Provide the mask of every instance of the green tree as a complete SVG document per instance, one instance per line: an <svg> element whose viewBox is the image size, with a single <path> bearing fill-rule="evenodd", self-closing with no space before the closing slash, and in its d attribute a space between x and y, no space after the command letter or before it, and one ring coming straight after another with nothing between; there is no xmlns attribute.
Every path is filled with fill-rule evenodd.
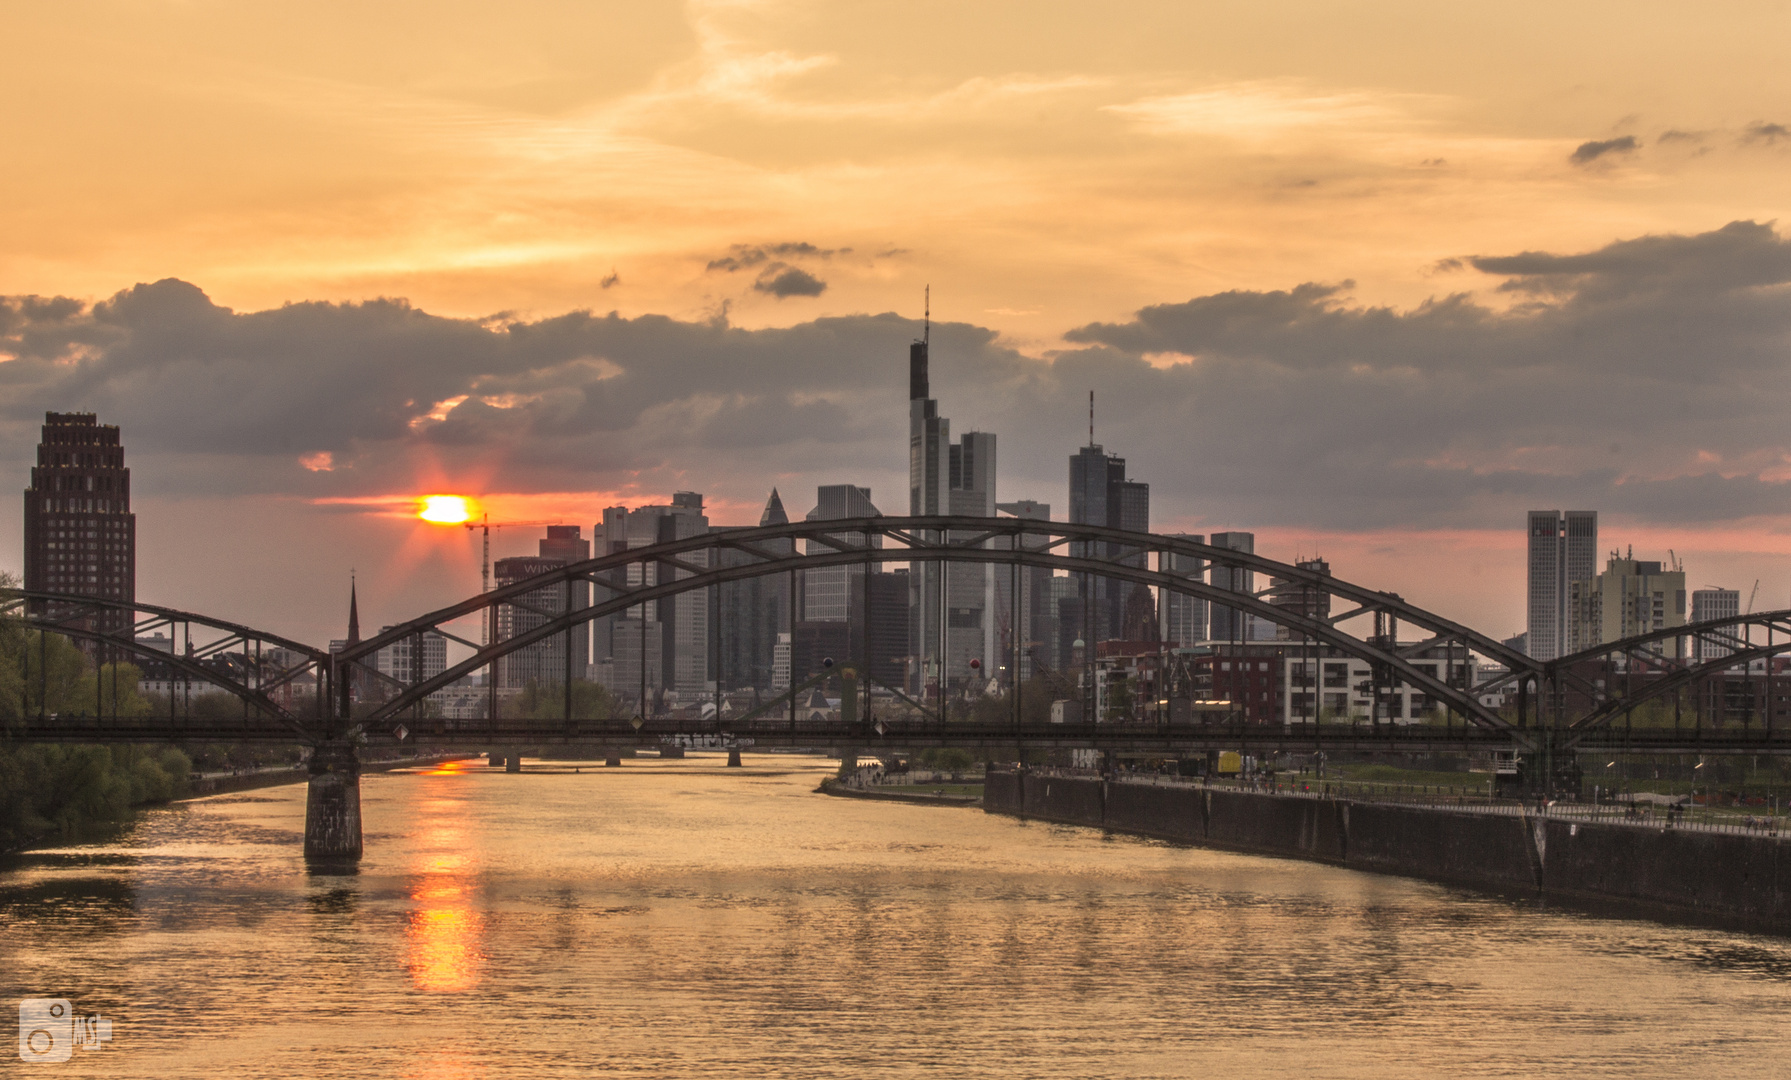
<svg viewBox="0 0 1791 1080"><path fill-rule="evenodd" d="M917 761L924 766L938 771L961 772L973 768L978 760L970 751L955 747L938 747L922 750L917 756Z"/></svg>
<svg viewBox="0 0 1791 1080"><path fill-rule="evenodd" d="M77 647L64 636L26 629L20 636L18 653L8 665L21 673L23 716L92 713L94 699L91 673L86 658Z"/></svg>
<svg viewBox="0 0 1791 1080"><path fill-rule="evenodd" d="M501 704L501 715L507 718L553 720L565 717L565 687L557 683L541 684L531 679L520 694ZM611 719L620 715L615 701L609 690L600 684L584 680L574 680L572 684L572 716L576 719Z"/></svg>
<svg viewBox="0 0 1791 1080"><path fill-rule="evenodd" d="M134 665L119 663L95 668L66 637L34 630L16 618L0 619L0 851L84 836L96 828L128 821L134 807L184 796L190 767L185 756L173 748L18 743L8 736L9 729L26 718L40 714L92 714L96 708L122 715L140 715L149 705L137 690L139 675ZM0 590L17 587L16 579L0 573Z"/></svg>

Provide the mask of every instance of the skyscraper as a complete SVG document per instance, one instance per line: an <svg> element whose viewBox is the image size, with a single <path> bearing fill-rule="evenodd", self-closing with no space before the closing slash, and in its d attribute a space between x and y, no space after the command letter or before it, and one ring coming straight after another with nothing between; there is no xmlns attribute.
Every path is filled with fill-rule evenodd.
<svg viewBox="0 0 1791 1080"><path fill-rule="evenodd" d="M1162 638L1186 647L1207 639L1207 602L1201 598L1165 589L1161 600ZM1191 556L1170 553L1166 561L1165 570L1199 582L1205 580L1206 560ZM1180 533L1176 537L1203 544L1205 538L1201 535Z"/></svg>
<svg viewBox="0 0 1791 1080"><path fill-rule="evenodd" d="M1070 522L1146 533L1150 528L1149 485L1126 477L1126 459L1106 453L1100 445L1092 442L1070 457ZM1097 575L1081 575L1082 614L1086 623L1077 636L1091 635L1095 642L1120 636L1124 622L1126 600L1132 593L1131 582ZM1071 555L1142 568L1149 564L1147 551L1115 542L1072 542Z"/></svg>
<svg viewBox="0 0 1791 1080"><path fill-rule="evenodd" d="M778 636L789 636L790 589L787 574L746 577L717 586L714 615L721 630L717 654L711 661L711 678L718 679L723 690L772 689ZM789 524L779 493L774 487L768 498L758 525L762 527ZM716 551L719 566L747 565L761 560L742 550L723 548ZM759 547L781 555L794 550L789 539L760 542ZM714 527L717 532L729 531L729 527Z"/></svg>
<svg viewBox="0 0 1791 1080"><path fill-rule="evenodd" d="M1246 611L1215 603L1211 607L1209 633L1212 640L1245 642L1252 639L1253 621ZM1254 574L1249 569L1214 565L1210 570L1210 583L1216 588L1247 594L1254 593ZM1254 533L1233 531L1211 534L1210 546L1248 553L1254 553Z"/></svg>
<svg viewBox="0 0 1791 1080"><path fill-rule="evenodd" d="M1676 567L1667 568L1659 561L1644 561L1612 551L1603 572L1591 578L1570 580L1568 595L1568 632L1560 656L1632 636L1685 625L1688 605L1684 571ZM1659 656L1678 643L1657 641L1643 647Z"/></svg>
<svg viewBox="0 0 1791 1080"><path fill-rule="evenodd" d="M505 689L524 689L531 681L541 686L565 684L569 675L573 680L588 678L590 634L589 623L580 625L519 650L497 661L497 685ZM497 639L506 640L549 622L549 616L590 607L590 584L581 580L546 586L526 594L517 604L500 604L497 613ZM493 567L498 586L504 586L562 567L585 561L590 557L590 543L581 537L581 526L547 526L547 536L538 542L538 556L499 559Z"/></svg>
<svg viewBox="0 0 1791 1080"><path fill-rule="evenodd" d="M1271 592L1267 598L1269 604L1292 615L1311 620L1326 620L1330 615L1331 595L1318 587L1272 577L1270 581ZM1321 558L1295 560L1298 568L1313 571L1322 576L1331 576L1331 569L1327 561ZM1302 636L1298 631L1277 624L1275 634L1277 640L1299 640Z"/></svg>
<svg viewBox="0 0 1791 1080"><path fill-rule="evenodd" d="M801 599L802 620L793 628L791 672L799 680L816 672L822 659L872 661L875 676L900 687L907 656L909 589L907 574L886 574L880 566L849 565L805 571ZM817 487L817 506L806 516L809 522L881 516L868 488L842 484ZM852 530L829 534L845 544L881 546L881 537ZM806 540L806 551L812 554L832 550L828 544Z"/></svg>
<svg viewBox="0 0 1791 1080"><path fill-rule="evenodd" d="M1546 661L1565 655L1569 632L1569 583L1594 579L1597 557L1597 512L1549 510L1528 512L1528 614L1527 643L1530 657Z"/></svg>
<svg viewBox="0 0 1791 1080"><path fill-rule="evenodd" d="M910 643L916 654L911 689L923 693L928 685L946 685L967 675L972 657L988 664L995 650L994 575L989 567L966 564L947 568L936 561L918 564L910 575ZM951 442L949 420L938 415L938 403L929 397L929 335L910 346L910 515L995 515L996 435L971 431L956 446Z"/></svg>
<svg viewBox="0 0 1791 1080"><path fill-rule="evenodd" d="M1010 633L1017 634L1020 653L1020 669L1016 676L1022 680L1033 678L1035 659L1051 665L1055 654L1056 603L1052 592L1052 573L1049 569L1028 567L1019 571L1020 592L1018 598L1009 596L1011 576L996 572L998 594ZM1031 499L998 504L997 511L1027 520L1050 521L1051 506ZM1014 641L1010 638L1001 643L1002 659L998 665L1011 663ZM1049 543L1048 537L1038 536L1027 543L1032 547L1043 547Z"/></svg>
<svg viewBox="0 0 1791 1080"><path fill-rule="evenodd" d="M694 698L707 692L710 675L709 617L713 603L705 590L688 592L635 606L597 626L596 649L608 648L609 667L598 665L598 677L615 692L638 696L642 619L646 620L645 633L659 638L658 654L664 660L658 679L649 678L648 692L669 688ZM676 492L668 505L606 508L603 520L603 541L608 554L707 533L709 527L700 492ZM629 566L623 586L636 587L689 577L694 572L669 565ZM709 554L699 551L683 554L682 563L707 567ZM654 649L650 644L644 651L651 669ZM623 662L623 653L633 659Z"/></svg>
<svg viewBox="0 0 1791 1080"><path fill-rule="evenodd" d="M998 574L993 564L953 563L947 569L947 612L944 650L948 683L971 676L970 660L977 659L983 664L979 678L985 680L1000 668L1000 631L996 612L1002 596L1009 588L1008 575ZM961 516L996 517L996 489L997 439L993 433L967 432L949 449L950 513ZM969 539L969 534L955 533L949 539L961 541Z"/></svg>
<svg viewBox="0 0 1791 1080"><path fill-rule="evenodd" d="M808 570L803 573L803 621L849 622L855 598L862 594L866 566L854 565ZM872 502L870 489L847 484L818 486L816 507L806 515L806 520L815 521L880 516L880 512ZM866 542L865 533L843 532L836 536L842 542L860 545ZM805 542L805 553L815 554L833 550L830 545L811 540ZM880 536L870 538L873 545L880 546L881 540Z"/></svg>
<svg viewBox="0 0 1791 1080"><path fill-rule="evenodd" d="M566 682L568 635L557 634L507 654L496 661L496 683L502 689L519 690L534 682L537 686L562 685ZM568 584L562 581L532 590L520 596L516 602L497 605L495 641L507 641L544 625L553 616L570 609ZM523 556L496 560L493 566L495 584L500 589L566 565L562 559ZM583 677L583 667L573 670L573 677Z"/></svg>
<svg viewBox="0 0 1791 1080"><path fill-rule="evenodd" d="M1692 591L1691 598L1691 622L1699 622L1723 618L1732 618L1741 615L1740 591L1716 588ZM1731 654L1734 650L1729 646L1714 640L1698 640L1695 644L1695 659L1702 661L1718 659Z"/></svg>
<svg viewBox="0 0 1791 1080"><path fill-rule="evenodd" d="M538 542L538 555L543 558L560 560L564 565L571 565L591 559L591 542L581 537L581 527L576 525L552 525L546 527L546 537ZM575 628L571 635L573 672L576 679L585 679L590 657L590 623L584 623ZM572 582L571 607L576 610L582 610L591 606L592 585L585 581Z"/></svg>
<svg viewBox="0 0 1791 1080"><path fill-rule="evenodd" d="M98 424L94 413L46 413L30 486L24 493L24 588L130 602L135 600L135 518L130 509L130 479L117 426ZM101 613L83 622L92 631L128 634L134 618L130 610Z"/></svg>

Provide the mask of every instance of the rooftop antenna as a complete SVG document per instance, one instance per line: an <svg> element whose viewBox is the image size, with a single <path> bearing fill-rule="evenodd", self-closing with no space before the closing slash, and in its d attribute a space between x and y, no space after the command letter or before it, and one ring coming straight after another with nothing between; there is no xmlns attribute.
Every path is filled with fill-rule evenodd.
<svg viewBox="0 0 1791 1080"><path fill-rule="evenodd" d="M930 284L925 286L924 301L923 344L930 344Z"/></svg>
<svg viewBox="0 0 1791 1080"><path fill-rule="evenodd" d="M1094 406L1095 392L1092 388L1089 393L1089 447L1095 446L1094 435Z"/></svg>

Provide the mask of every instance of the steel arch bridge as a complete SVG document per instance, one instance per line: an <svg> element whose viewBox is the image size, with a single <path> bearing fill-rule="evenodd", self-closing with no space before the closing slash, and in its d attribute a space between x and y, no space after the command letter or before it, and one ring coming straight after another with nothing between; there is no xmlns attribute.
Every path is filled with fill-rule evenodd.
<svg viewBox="0 0 1791 1080"><path fill-rule="evenodd" d="M580 741L632 744L677 734L739 735L763 744L1127 746L1168 750L1249 745L1426 752L1468 746L1525 750L1618 749L1611 724L1646 704L1753 661L1791 652L1791 610L1745 615L1640 635L1545 663L1389 593L1272 559L1177 537L1034 519L941 516L853 518L717 531L594 558L463 600L394 627L338 654L225 620L176 609L22 590L0 592L0 613L131 656L161 661L184 676L216 686L242 701L242 718L203 720L172 711L168 717L107 717L102 702L90 713L28 716L13 725L15 737L90 741L253 740L320 744L347 739L393 743L407 721L433 743L493 744ZM930 563L965 563L1103 577L1204 599L1286 627L1293 639L1361 660L1422 691L1463 724L1382 726L1328 732L1329 725L1182 725L1092 723L1040 725L891 720L884 731L849 731L810 722L645 719L642 725L565 713L555 721L417 721L417 706L433 692L521 650L642 604L745 579L834 567ZM1621 746L1635 750L1791 753L1791 742L1769 718L1760 735L1624 733ZM472 653L433 678L381 675L373 661L380 650L427 632L440 633ZM1315 619L1268 601L1275 588L1245 594L1211 585L1189 563L1265 574L1313 597L1326 596L1339 614ZM1435 648L1484 657L1505 667L1503 675L1472 687L1458 686L1414 665L1413 657ZM505 639L475 644L450 627L473 616L495 628L501 604L532 611L542 622ZM544 611L531 606L531 594L586 581L599 592L586 608ZM356 717L351 686L382 683L391 696ZM142 644L137 636L166 627L187 643L174 655ZM1730 654L1702 661L1678 659L1687 642L1714 645ZM97 613L132 612L128 632L94 629ZM300 678L313 679L319 693L295 702L278 692ZM1516 710L1482 703L1508 686L1516 687ZM1628 680L1622 691L1589 670L1600 663ZM1399 623L1422 632L1417 643L1398 644ZM246 661L231 668L205 662L234 651ZM1346 628L1359 620L1376 631L1361 635Z"/></svg>
<svg viewBox="0 0 1791 1080"><path fill-rule="evenodd" d="M179 709L178 694L169 692L170 715L149 717L107 715L107 700L98 695L87 712L87 702L74 703L76 711L45 712L47 693L39 688L36 717L26 715L13 723L15 736L63 741L226 741L230 740L314 742L322 729L323 712L313 700L310 709L296 709L287 690L300 679L327 680L331 654L301 642L221 618L156 605L42 591L0 589L0 619L15 620L44 634L57 634L94 645L105 660L122 661L147 660L164 665L185 684L209 686L240 699L241 720L219 718L197 724ZM167 629L167 650L141 640L145 634ZM40 661L39 677L48 677ZM10 725L0 718L0 732Z"/></svg>
<svg viewBox="0 0 1791 1080"><path fill-rule="evenodd" d="M1469 689L1452 686L1412 664L1411 657L1430 648L1453 647L1515 665L1533 665L1528 657L1467 627L1407 603L1397 595L1365 588L1309 569L1182 538L1092 526L1014 518L881 516L819 521L713 532L582 561L469 599L398 625L342 653L339 661L362 664L381 649L426 632L440 633L475 650L468 658L403 690L372 713L371 721L396 718L435 691L514 652L568 633L573 627L651 602L740 580L834 567L947 562L1057 571L1140 584L1203 599L1258 616L1306 639L1382 666L1487 731L1516 734L1516 726L1479 701ZM541 624L500 641L478 646L444 628L471 615L494 620L499 605L524 605L531 594L565 584L587 582L608 594L585 608L543 613ZM1172 556L1267 574L1295 587L1351 605L1342 614L1324 619L1307 618L1264 599L1272 590L1246 594L1207 584L1203 572L1175 571ZM1381 616L1383 626L1416 625L1429 636L1401 649L1388 634L1363 639L1339 625L1369 615ZM636 578L650 584L626 585L630 569ZM798 542L818 546L819 550L797 551Z"/></svg>

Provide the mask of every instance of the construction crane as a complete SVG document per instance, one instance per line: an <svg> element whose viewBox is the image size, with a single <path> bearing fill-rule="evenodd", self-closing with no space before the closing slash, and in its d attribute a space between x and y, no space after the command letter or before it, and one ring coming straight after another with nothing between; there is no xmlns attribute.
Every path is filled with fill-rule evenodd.
<svg viewBox="0 0 1791 1080"><path fill-rule="evenodd" d="M507 527L538 527L562 524L558 521L526 521L491 523L488 514L482 514L479 522L467 521L464 526L470 531L476 528L481 530L483 535L481 570L481 594L491 591L490 570L490 538L491 530ZM489 645L490 619L482 619L481 640L482 645Z"/></svg>
<svg viewBox="0 0 1791 1080"><path fill-rule="evenodd" d="M1751 592L1744 614L1751 614L1752 608L1755 602L1760 584L1760 580L1756 579Z"/></svg>

